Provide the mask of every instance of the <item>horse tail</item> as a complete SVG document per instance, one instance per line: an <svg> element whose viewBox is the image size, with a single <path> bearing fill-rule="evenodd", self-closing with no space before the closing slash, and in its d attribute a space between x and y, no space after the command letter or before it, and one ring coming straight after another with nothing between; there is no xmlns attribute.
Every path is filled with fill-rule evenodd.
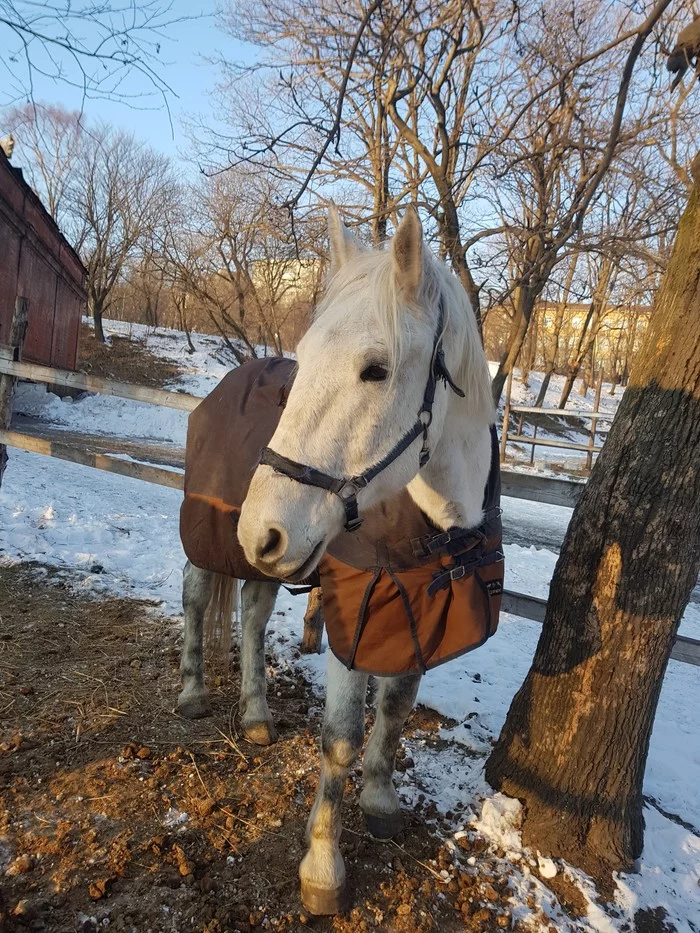
<svg viewBox="0 0 700 933"><path fill-rule="evenodd" d="M240 581L236 578L221 574L216 574L211 598L205 613L204 626L204 643L211 658L228 672L232 633L233 626L237 623L240 600Z"/></svg>

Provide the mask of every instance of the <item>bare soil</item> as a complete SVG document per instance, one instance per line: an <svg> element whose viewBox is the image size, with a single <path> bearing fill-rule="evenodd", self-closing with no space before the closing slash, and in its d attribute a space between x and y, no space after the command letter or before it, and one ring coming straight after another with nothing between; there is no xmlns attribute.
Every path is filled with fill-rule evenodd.
<svg viewBox="0 0 700 933"><path fill-rule="evenodd" d="M303 852L304 825L316 790L320 717L319 701L299 677L276 675L270 698L281 739L269 749L252 746L237 733L238 674L213 680L214 718L193 723L176 714L179 650L172 622L158 617L147 603L121 599L93 600L77 594L53 571L24 565L0 568L0 930L94 931L98 929L152 931L298 930L310 926L317 930L486 931L511 928L507 875L496 873L483 840L464 840L465 850L447 848L430 808L406 814L406 829L395 843L378 843L365 835L357 803L358 767L348 785L342 844L352 884L353 910L346 916L324 919L306 917L297 898L297 868ZM432 714L417 712L420 729L442 725ZM476 867L465 864L471 854L479 856Z"/></svg>
<svg viewBox="0 0 700 933"><path fill-rule="evenodd" d="M182 374L182 369L174 362L165 360L151 353L143 341L133 338L111 335L109 344L102 344L95 338L93 328L82 322L80 336L78 370L91 375L127 382L161 388Z"/></svg>
<svg viewBox="0 0 700 933"><path fill-rule="evenodd" d="M428 800L405 814L405 831L392 843L380 843L366 835L358 805L361 766L352 772L344 803L342 847L351 884L352 910L335 918L307 917L298 901L297 870L304 848L304 828L317 786L321 703L299 674L268 668L270 705L281 736L274 746L262 749L244 740L237 730L238 671L235 649L229 678L208 671L215 715L195 723L177 714L179 630L146 602L122 599L95 600L76 591L64 575L37 565L0 566L0 933L42 931L94 933L99 930L162 933L313 929L319 931L461 931L533 930L513 917L508 861L472 831L453 845L451 830ZM408 722L407 735L440 747L439 730L451 722L420 706ZM566 915L574 919L586 912L578 888L559 877L550 883ZM662 915L640 912L636 930L667 932ZM530 898L529 908L544 930L557 931ZM396 769L409 772L414 762L400 754Z"/></svg>

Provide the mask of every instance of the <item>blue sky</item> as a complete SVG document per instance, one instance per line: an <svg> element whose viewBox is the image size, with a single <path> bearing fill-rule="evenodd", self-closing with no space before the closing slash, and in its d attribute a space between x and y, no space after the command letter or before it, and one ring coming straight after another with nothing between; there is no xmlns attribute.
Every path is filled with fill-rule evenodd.
<svg viewBox="0 0 700 933"><path fill-rule="evenodd" d="M217 27L214 14L217 4L216 0L202 0L197 4L183 0L173 0L170 18L191 17L187 21L173 25L164 35L157 71L174 92L168 97L172 118L172 126L165 106L160 95L151 95L134 107L112 100L86 100L83 109L88 119L100 119L133 133L156 149L174 157L185 152L186 146L182 138L180 124L182 117L191 114L202 116L212 113L212 91L217 79L217 68L205 59L222 52L229 60L251 62L256 50L229 37ZM68 85L43 78L35 78L34 98L39 101L61 105L68 109L79 109L82 103L80 91ZM145 78L135 75L125 87L131 94L153 91Z"/></svg>

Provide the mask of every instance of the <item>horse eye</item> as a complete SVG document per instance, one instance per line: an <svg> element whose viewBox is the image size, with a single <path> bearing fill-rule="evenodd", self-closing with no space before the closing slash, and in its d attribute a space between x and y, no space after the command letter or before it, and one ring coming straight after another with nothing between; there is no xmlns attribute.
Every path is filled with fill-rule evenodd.
<svg viewBox="0 0 700 933"><path fill-rule="evenodd" d="M383 365L379 363L373 363L366 366L362 371L359 378L364 382L378 382L385 381L388 376L388 369Z"/></svg>

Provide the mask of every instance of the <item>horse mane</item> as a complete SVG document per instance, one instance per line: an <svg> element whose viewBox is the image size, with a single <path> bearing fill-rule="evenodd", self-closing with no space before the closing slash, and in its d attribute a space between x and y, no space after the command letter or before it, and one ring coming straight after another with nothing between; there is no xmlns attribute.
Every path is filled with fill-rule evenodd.
<svg viewBox="0 0 700 933"><path fill-rule="evenodd" d="M447 358L458 361L453 377L465 393L466 417L477 424L490 425L495 421L495 407L492 399L490 374L474 313L467 295L457 276L425 246L423 252L423 273L420 291L414 307L408 306L397 292L392 257L389 250L361 250L341 267L329 281L324 297L317 309L316 316L321 315L328 306L340 297L346 298L352 315L352 305L365 303L367 289L372 293L371 308L375 315L378 331L388 348L392 373L398 372L405 357L405 349L408 330L406 311L419 318L425 308L437 309L442 296L445 313L444 333Z"/></svg>

